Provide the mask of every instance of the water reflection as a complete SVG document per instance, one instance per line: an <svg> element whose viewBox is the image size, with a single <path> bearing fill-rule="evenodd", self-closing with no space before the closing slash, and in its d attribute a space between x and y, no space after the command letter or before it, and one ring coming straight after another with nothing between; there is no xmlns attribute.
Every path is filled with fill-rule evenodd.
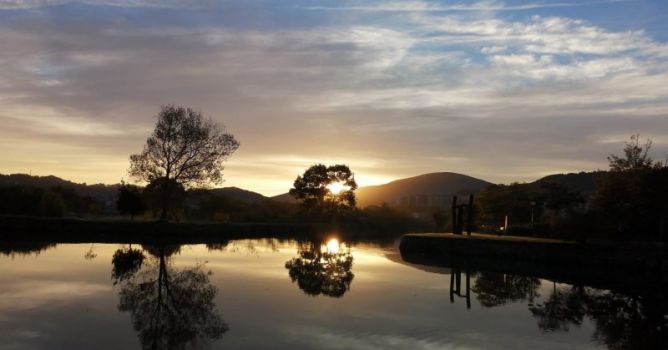
<svg viewBox="0 0 668 350"><path fill-rule="evenodd" d="M131 243L128 248L120 249L116 250L112 258L112 280L114 285L130 278L140 269L145 259L145 255L141 249L133 249Z"/></svg>
<svg viewBox="0 0 668 350"><path fill-rule="evenodd" d="M468 271L463 272L459 269L453 269L450 275L450 300L453 304L456 296L460 298L465 298L466 302L467 309L471 309L470 288L470 275ZM462 274L464 275L465 285L464 293L461 288L462 278Z"/></svg>
<svg viewBox="0 0 668 350"><path fill-rule="evenodd" d="M527 301L532 302L535 298L539 296L538 289L540 286L540 281L538 278L505 274L497 273L485 273L478 274L473 285L472 290L476 295L476 299L480 302L481 306L488 308L500 306L510 302Z"/></svg>
<svg viewBox="0 0 668 350"><path fill-rule="evenodd" d="M470 296L472 292L482 307L487 308L502 306L510 302L526 302L531 315L536 319L539 329L545 332L568 332L573 326L578 327L582 325L585 318L589 318L595 326L593 338L610 349L668 349L668 303L664 290L660 288L653 290L632 294L573 285L557 286L557 282L552 282L552 291L547 299L538 302L540 295L538 291L541 286L541 280L535 277L486 272L472 273L453 267L450 276L450 302L454 302L456 297L466 298L467 308L471 309ZM471 287L470 280L471 276L475 278ZM462 280L466 281L462 290Z"/></svg>
<svg viewBox="0 0 668 350"><path fill-rule="evenodd" d="M305 294L313 296L322 295L333 297L342 297L349 289L354 276L352 272L353 257L348 247L336 239L332 239L326 242L312 241L298 244L298 256L286 262L285 266L289 271L289 275L292 281L297 283L299 287Z"/></svg>
<svg viewBox="0 0 668 350"><path fill-rule="evenodd" d="M2 242L0 245L0 254L8 256L12 258L19 256L24 256L33 254L38 255L44 251L56 247L55 243L27 242Z"/></svg>
<svg viewBox="0 0 668 350"><path fill-rule="evenodd" d="M649 292L631 295L623 293L576 286L561 288L555 287L551 295L546 302L530 305L530 310L534 317L538 318L538 326L545 331L557 331L568 332L570 325L579 326L586 316L594 322L596 329L593 336L596 340L605 345L610 349L668 349L668 304L665 298L665 293L655 293Z"/></svg>
<svg viewBox="0 0 668 350"><path fill-rule="evenodd" d="M210 273L203 272L203 263L189 268L176 269L172 266L170 257L180 250L179 246L142 246L143 250L129 248L117 250L113 257L112 279L120 285L118 310L131 313L133 327L137 333L143 349L170 349L201 348L205 347L209 339L219 339L229 328L217 312L214 300L218 290L209 282Z"/></svg>
<svg viewBox="0 0 668 350"><path fill-rule="evenodd" d="M468 258L461 266L449 261L431 265L404 264L392 248L355 244L354 275L352 248L340 241L304 241L265 239L250 239L188 246L95 244L96 258L87 262L82 256L91 244L61 244L38 257L10 259L12 255L44 252L50 245L0 245L0 287L3 297L0 306L0 338L4 347L39 349L62 348L169 348L284 349L364 348L409 349L428 344L430 348L567 348L668 349L668 310L666 278L648 273L629 281L629 275L615 271L619 278L596 278L596 271L566 274L567 267L536 268L527 273L526 265L481 267ZM219 310L224 306L226 319L234 323L234 332L228 332ZM348 296L344 298L306 298L305 295ZM222 300L216 289L226 291ZM211 261L204 266L194 261ZM353 278L357 287L350 290ZM213 278L206 270L216 271Z"/></svg>

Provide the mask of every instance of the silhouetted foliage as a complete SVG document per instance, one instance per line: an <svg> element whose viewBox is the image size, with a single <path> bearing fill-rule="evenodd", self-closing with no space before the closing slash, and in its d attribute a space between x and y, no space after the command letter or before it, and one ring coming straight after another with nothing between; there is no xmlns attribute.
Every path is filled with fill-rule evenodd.
<svg viewBox="0 0 668 350"><path fill-rule="evenodd" d="M476 201L479 208L479 218L490 223L495 227L499 227L504 226L505 216L508 216L511 224L518 224L529 223L531 219L531 213L532 207L539 212L534 213L535 216L540 215L541 205L536 204L540 201L539 194L528 184L524 184L514 183L509 185L491 185L481 191L478 195Z"/></svg>
<svg viewBox="0 0 668 350"><path fill-rule="evenodd" d="M232 134L225 133L223 128L210 119L205 119L200 112L191 109L173 105L167 105L162 107L153 133L147 140L142 153L130 155L130 175L137 179L150 183L160 180L164 183L176 183L185 187L201 185L211 182L219 184L222 180L223 162L239 147L239 143ZM166 219L169 206L172 187L168 185L161 217Z"/></svg>
<svg viewBox="0 0 668 350"><path fill-rule="evenodd" d="M550 210L554 211L557 215L561 214L563 210L571 210L584 204L585 203L585 199L581 193L570 190L564 186L557 183L547 182L542 182L540 186L545 207Z"/></svg>
<svg viewBox="0 0 668 350"><path fill-rule="evenodd" d="M58 193L50 191L44 191L40 199L39 206L39 211L41 216L52 217L63 217L65 210L65 204L62 198Z"/></svg>
<svg viewBox="0 0 668 350"><path fill-rule="evenodd" d="M599 181L597 191L594 195L594 204L607 215L607 219L615 223L619 234L636 239L664 239L663 234L668 224L668 164L653 161L648 154L652 142L648 140L644 147L638 144L638 135L634 135L624 148L624 156L611 155L609 159L610 163L610 172Z"/></svg>
<svg viewBox="0 0 668 350"><path fill-rule="evenodd" d="M137 186L129 184L122 183L118 190L118 198L116 203L118 211L123 214L129 214L133 220L134 216L140 214L146 210L146 206L142 194L142 190Z"/></svg>
<svg viewBox="0 0 668 350"><path fill-rule="evenodd" d="M337 215L355 208L356 203L355 192L357 185L352 172L347 165L340 165L326 166L322 164L315 164L305 171L303 175L297 177L292 188L289 192L294 197L302 202L303 207L312 212L323 213ZM333 184L339 184L343 187L339 193L333 193L329 187Z"/></svg>
<svg viewBox="0 0 668 350"><path fill-rule="evenodd" d="M613 172L622 172L640 170L644 170L654 168L659 168L665 165L661 162L656 162L648 155L652 145L652 141L648 139L644 146L640 145L639 140L639 133L631 136L630 141L625 143L624 155L620 156L613 154L608 157L610 165L610 170Z"/></svg>
<svg viewBox="0 0 668 350"><path fill-rule="evenodd" d="M222 223L227 222L284 222L296 220L295 215L297 211L297 205L290 203L277 202L267 198L255 201L246 201L218 194L203 190L193 190L188 192L188 204L185 209L186 215L190 218Z"/></svg>
<svg viewBox="0 0 668 350"><path fill-rule="evenodd" d="M209 281L209 274L202 271L202 265L178 270L171 268L167 257L180 249L176 247L144 247L153 257L140 271L133 273L131 277L124 280L119 291L119 311L130 311L134 328L137 332L143 349L180 349L205 347L207 339L218 339L229 329L216 310L214 300L217 290Z"/></svg>
<svg viewBox="0 0 668 350"><path fill-rule="evenodd" d="M149 209L155 213L160 213L160 216L163 220L167 218L168 214L174 214L174 212L181 208L186 195L186 191L182 185L173 180L168 180L164 178L160 178L155 180L147 185L143 191L143 199Z"/></svg>
<svg viewBox="0 0 668 350"><path fill-rule="evenodd" d="M342 297L349 289L354 276L352 272L353 256L347 248L341 246L339 251L328 251L326 247L321 243L313 242L309 242L301 245L298 250L298 256L285 263L285 267L289 270L289 275L292 281L297 283L300 289L305 293L309 295L316 296L321 294L332 297Z"/></svg>

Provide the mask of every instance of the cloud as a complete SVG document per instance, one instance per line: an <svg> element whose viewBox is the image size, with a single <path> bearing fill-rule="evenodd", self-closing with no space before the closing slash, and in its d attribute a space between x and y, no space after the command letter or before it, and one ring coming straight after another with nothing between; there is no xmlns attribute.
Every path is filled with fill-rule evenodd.
<svg viewBox="0 0 668 350"><path fill-rule="evenodd" d="M128 154L140 150L160 105L170 103L190 105L221 122L243 143L226 168L227 185L255 188L269 194L282 193L298 172L319 159L350 163L372 182L433 171L461 171L493 181L527 180L550 171L605 168L605 155L615 150L597 141L612 135L637 133L664 140L668 134L659 124L668 114L668 50L666 44L641 30L609 29L586 20L552 16L506 17L493 13L482 15L421 11L384 16L342 16L284 7L256 11L256 6L245 10L250 24L231 24L230 14L219 11L158 11L152 8L130 13L115 7L96 13L96 6L83 5L66 11L54 8L3 12L0 27L0 99L3 103L0 145L11 151L0 154L1 173L39 168L42 173L67 174L76 180L113 182L124 176ZM92 172L81 171L88 165L97 169ZM259 25L254 16L265 19Z"/></svg>
<svg viewBox="0 0 668 350"><path fill-rule="evenodd" d="M0 3L0 9L27 9L72 4L82 4L96 6L105 6L137 8L186 8L190 9L207 8L212 8L221 1L208 0L141 0L2 0Z"/></svg>
<svg viewBox="0 0 668 350"><path fill-rule="evenodd" d="M614 3L629 2L634 0L602 0L598 1L564 2L529 3L517 5L507 5L500 1L484 0L467 4L457 4L445 5L434 2L416 1L406 1L374 2L364 5L343 6L339 7L315 6L306 6L302 8L311 10L332 11L361 11L384 12L466 12L471 11L475 12L484 11L521 11L541 9L588 6Z"/></svg>

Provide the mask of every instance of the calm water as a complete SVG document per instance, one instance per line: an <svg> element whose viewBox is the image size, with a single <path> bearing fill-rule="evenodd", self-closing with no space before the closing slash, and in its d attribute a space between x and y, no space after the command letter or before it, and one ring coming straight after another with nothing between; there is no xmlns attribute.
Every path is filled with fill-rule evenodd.
<svg viewBox="0 0 668 350"><path fill-rule="evenodd" d="M296 349L555 349L658 348L664 345L667 331L664 298L655 294L631 295L581 286L574 286L528 277L489 273L469 273L467 298L467 274L452 275L449 269L404 264L394 245L348 244L334 240L320 243L264 239L232 241L224 245L149 246L108 244L62 244L40 247L2 247L0 257L0 349L126 349L147 348Z"/></svg>

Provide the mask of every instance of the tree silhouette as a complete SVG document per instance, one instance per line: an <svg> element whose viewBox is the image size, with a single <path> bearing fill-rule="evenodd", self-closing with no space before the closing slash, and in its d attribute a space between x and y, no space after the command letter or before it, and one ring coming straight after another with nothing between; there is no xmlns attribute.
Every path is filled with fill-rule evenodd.
<svg viewBox="0 0 668 350"><path fill-rule="evenodd" d="M144 189L143 194L143 198L149 209L154 210L161 211L161 215L167 215L168 211L173 215L175 211L181 209L181 204L186 196L186 192L185 188L174 180L168 180L164 178L159 178L148 184Z"/></svg>
<svg viewBox="0 0 668 350"><path fill-rule="evenodd" d="M553 182L545 182L540 184L540 188L543 193L545 205L546 208L552 210L558 216L562 211L574 208L585 203L585 199L581 193L576 191L572 191L563 185Z"/></svg>
<svg viewBox="0 0 668 350"><path fill-rule="evenodd" d="M146 208L143 196L142 195L141 189L137 186L121 182L121 186L119 186L118 191L118 198L116 203L118 211L122 214L129 214L132 220L134 216L143 212Z"/></svg>
<svg viewBox="0 0 668 350"><path fill-rule="evenodd" d="M334 215L355 208L356 203L356 199L354 191L358 188L352 172L347 165L340 165L326 166L322 164L315 164L305 171L303 175L297 177L294 182L293 187L289 192L295 198L302 201L303 207L310 211L314 211L320 213L328 213ZM329 187L335 184L341 186L340 191L336 192Z"/></svg>
<svg viewBox="0 0 668 350"><path fill-rule="evenodd" d="M612 155L608 158L610 162L610 171L597 182L597 189L593 197L595 206L604 212L610 222L616 224L618 233L628 235L632 234L634 238L650 238L653 234L658 232L658 236L651 237L663 241L668 221L668 167L668 163L652 160L648 154L652 144L649 139L644 147L638 144L639 135L634 135L625 147L623 156Z"/></svg>
<svg viewBox="0 0 668 350"><path fill-rule="evenodd" d="M652 141L648 138L644 146L640 145L639 140L639 133L631 136L630 141L625 143L624 154L623 156L613 155L608 156L608 160L610 164L610 170L614 172L620 172L636 170L649 169L655 167L663 167L663 162L656 162L648 155L652 145Z"/></svg>
<svg viewBox="0 0 668 350"><path fill-rule="evenodd" d="M133 272L121 282L118 310L130 312L134 329L138 332L139 339L143 349L170 349L203 348L209 339L219 339L229 328L217 312L213 301L218 290L210 284L209 274L202 271L202 265L178 270L171 267L167 258L179 250L178 246L164 246L152 247L148 246L143 248L151 255L150 263L144 264L141 270ZM135 265L127 264L132 267L126 271L131 271Z"/></svg>
<svg viewBox="0 0 668 350"><path fill-rule="evenodd" d="M305 294L315 296L320 295L324 295L332 297L342 297L349 289L354 276L352 272L353 257L349 250L345 247L339 248L339 251L328 251L326 247L322 244L317 242L308 242L300 245L298 249L298 256L286 262L285 266L289 271L289 275L292 281L297 283L299 287Z"/></svg>
<svg viewBox="0 0 668 350"><path fill-rule="evenodd" d="M134 178L150 183L162 178L167 183L173 182L186 186L201 185L209 182L218 183L222 182L222 163L239 147L239 143L232 134L225 133L223 128L210 119L204 119L201 113L192 109L173 105L167 105L162 107L153 133L147 140L143 150L140 154L131 154L129 173ZM167 186L161 217L166 220L169 205L172 186Z"/></svg>

